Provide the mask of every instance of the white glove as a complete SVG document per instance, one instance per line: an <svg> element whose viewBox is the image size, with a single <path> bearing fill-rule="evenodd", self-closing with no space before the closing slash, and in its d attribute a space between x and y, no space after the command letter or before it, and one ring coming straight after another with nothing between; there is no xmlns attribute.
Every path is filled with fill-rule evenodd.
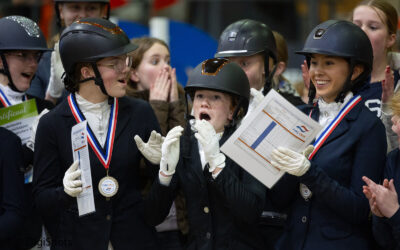
<svg viewBox="0 0 400 250"><path fill-rule="evenodd" d="M64 70L59 51L59 43L55 43L54 50L51 55L51 63L50 74L49 83L46 91L50 96L54 98L60 98L64 89L64 84L61 78L64 72Z"/></svg>
<svg viewBox="0 0 400 250"><path fill-rule="evenodd" d="M153 130L151 134L147 143L144 143L140 136L136 135L135 135L134 139L139 150L145 158L154 164L159 164L161 160L161 148L165 138L159 133Z"/></svg>
<svg viewBox="0 0 400 250"><path fill-rule="evenodd" d="M168 176L172 176L175 172L176 166L179 160L180 148L180 137L182 134L183 129L181 126L177 126L175 127L169 131L162 145L162 149L161 150L162 154L160 164L160 172Z"/></svg>
<svg viewBox="0 0 400 250"><path fill-rule="evenodd" d="M304 155L291 150L287 148L279 147L277 149L273 150L271 155L272 159L271 164L275 167L292 175L301 176L305 174L308 170L311 165L309 161Z"/></svg>
<svg viewBox="0 0 400 250"><path fill-rule="evenodd" d="M75 161L68 169L65 173L63 180L64 191L70 196L73 197L77 197L82 191L82 180L78 179L81 175L81 170L77 169L79 164L79 161Z"/></svg>
<svg viewBox="0 0 400 250"><path fill-rule="evenodd" d="M251 88L250 91L250 97L248 110L246 114L246 115L243 120L261 103L264 97L264 96L262 93L262 91L259 91L254 88Z"/></svg>
<svg viewBox="0 0 400 250"><path fill-rule="evenodd" d="M38 124L41 117L50 111L48 109L44 109L34 120L31 126L31 135L26 144L28 148L29 148L33 151L34 151L35 137L37 129Z"/></svg>
<svg viewBox="0 0 400 250"><path fill-rule="evenodd" d="M205 120L197 121L196 122L193 127L198 131L195 134L195 136L199 142L204 152L205 159L209 164L209 171L212 172L214 171L216 167L221 168L225 168L225 159L226 159L225 155L220 152L219 141L219 137L216 133L213 126L209 122Z"/></svg>

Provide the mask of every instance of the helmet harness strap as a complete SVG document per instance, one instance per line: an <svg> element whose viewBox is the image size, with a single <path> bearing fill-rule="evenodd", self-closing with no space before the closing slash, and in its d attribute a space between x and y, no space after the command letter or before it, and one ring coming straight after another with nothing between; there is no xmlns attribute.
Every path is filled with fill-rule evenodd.
<svg viewBox="0 0 400 250"><path fill-rule="evenodd" d="M0 73L2 73L6 75L9 81L8 85L12 90L17 92L22 93L22 91L18 90L13 82L11 75L9 71L8 63L7 62L5 56L3 52L0 52L0 56L3 64L3 69L0 69Z"/></svg>
<svg viewBox="0 0 400 250"><path fill-rule="evenodd" d="M272 83L273 77L276 71L277 67L277 65L274 65L273 69L270 72L269 69L269 56L267 52L265 56L264 68L264 72L268 72L268 74L266 74L264 87L263 90L263 95L265 96L269 91L272 87ZM275 62L276 62L275 58L274 61Z"/></svg>

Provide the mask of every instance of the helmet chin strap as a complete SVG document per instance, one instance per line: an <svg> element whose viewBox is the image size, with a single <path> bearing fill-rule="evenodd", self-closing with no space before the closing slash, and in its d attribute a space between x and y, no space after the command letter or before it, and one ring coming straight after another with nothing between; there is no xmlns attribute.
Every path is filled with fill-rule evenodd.
<svg viewBox="0 0 400 250"><path fill-rule="evenodd" d="M6 75L9 81L9 83L8 84L11 89L16 92L23 93L23 91L18 90L13 82L13 81L10 74L8 64L5 57L3 53L0 53L0 55L3 65L3 69L0 69L0 73Z"/></svg>
<svg viewBox="0 0 400 250"><path fill-rule="evenodd" d="M93 70L95 74L95 77L86 78L78 82L78 83L85 82L90 80L94 80L95 84L99 86L101 90L104 95L108 96L108 101L110 105L113 103L113 97L108 94L105 88L103 80L95 62L92 62L91 65Z"/></svg>
<svg viewBox="0 0 400 250"><path fill-rule="evenodd" d="M270 72L269 69L269 56L266 52L265 56L264 71L264 72L268 72L268 75L266 75L265 84L264 83L263 94L265 96L267 94L272 87L272 80L277 68L277 66L276 64Z"/></svg>

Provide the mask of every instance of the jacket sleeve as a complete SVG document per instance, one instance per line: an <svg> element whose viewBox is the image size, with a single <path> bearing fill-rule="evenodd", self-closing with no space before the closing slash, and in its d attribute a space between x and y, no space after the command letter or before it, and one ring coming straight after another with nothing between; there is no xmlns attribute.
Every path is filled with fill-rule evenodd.
<svg viewBox="0 0 400 250"><path fill-rule="evenodd" d="M257 180L245 171L244 171L231 160L228 158L225 167L215 180L209 175L209 182L213 190L215 190L220 193L223 198L226 205L238 220L250 223L254 223L260 218L265 201L265 195L266 187ZM233 170L234 164L240 174L236 174Z"/></svg>
<svg viewBox="0 0 400 250"><path fill-rule="evenodd" d="M354 156L351 163L346 163L351 165L351 175L348 187L344 186L326 174L322 168L318 167L315 163L311 162L311 166L308 172L298 179L308 186L316 197L329 208L351 224L362 224L367 222L370 211L369 204L362 191L362 187L364 183L361 176L367 176L378 183L382 175L386 157L386 140L384 131L384 127L381 122L377 121L361 132L358 140L351 152ZM355 122L362 122L365 120L358 120Z"/></svg>
<svg viewBox="0 0 400 250"><path fill-rule="evenodd" d="M169 105L169 111L168 124L168 128L169 130L179 125L181 126L185 126L185 105L183 101L181 100L179 100L175 102L171 102Z"/></svg>
<svg viewBox="0 0 400 250"><path fill-rule="evenodd" d="M146 196L144 200L145 200L145 218L148 224L152 226L155 226L161 223L167 216L169 212L173 202L176 196L177 184L177 176L176 172L173 177L169 186L165 186L160 183L158 177L155 180L150 191Z"/></svg>
<svg viewBox="0 0 400 250"><path fill-rule="evenodd" d="M38 125L35 143L34 165L33 182L33 191L34 199L39 211L43 212L43 216L56 216L60 210L75 201L75 199L67 195L64 191L62 182L64 173L59 155L60 148L56 138L56 133L65 133L65 131L59 131L55 121L50 118L55 118L54 116L50 117L48 113L41 118Z"/></svg>
<svg viewBox="0 0 400 250"><path fill-rule="evenodd" d="M150 100L149 102L155 114L157 119L160 126L162 135L166 135L168 131L168 123L169 107L169 103L165 101L154 100Z"/></svg>
<svg viewBox="0 0 400 250"><path fill-rule="evenodd" d="M24 208L25 203L24 198L24 180L22 172L20 170L23 164L21 160L22 152L21 140L15 135L10 132L6 137L2 136L0 165L1 187L0 187L2 194L0 211L0 241L5 240L15 235L22 225L24 220L25 213Z"/></svg>

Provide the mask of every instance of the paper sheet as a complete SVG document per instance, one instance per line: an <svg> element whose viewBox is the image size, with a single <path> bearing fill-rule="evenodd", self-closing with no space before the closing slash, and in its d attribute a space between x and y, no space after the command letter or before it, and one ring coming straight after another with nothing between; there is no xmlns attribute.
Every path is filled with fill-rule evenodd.
<svg viewBox="0 0 400 250"><path fill-rule="evenodd" d="M318 123L303 113L285 99L274 90L271 90L264 98L260 104L249 114L232 136L227 140L221 148L222 153L223 152L248 172L265 185L270 188L281 178L284 172L277 169L270 164L271 159L270 155L272 150L280 146L287 147L297 152L301 152L308 145L313 141L322 128Z"/></svg>
<svg viewBox="0 0 400 250"><path fill-rule="evenodd" d="M82 193L78 195L77 200L79 215L80 216L95 212L95 208L93 192L93 188L91 174L89 154L88 149L87 136L87 132L86 128L87 124L87 121L84 121L72 127L71 134L72 145L73 155L74 161L79 161L79 168L81 169Z"/></svg>

